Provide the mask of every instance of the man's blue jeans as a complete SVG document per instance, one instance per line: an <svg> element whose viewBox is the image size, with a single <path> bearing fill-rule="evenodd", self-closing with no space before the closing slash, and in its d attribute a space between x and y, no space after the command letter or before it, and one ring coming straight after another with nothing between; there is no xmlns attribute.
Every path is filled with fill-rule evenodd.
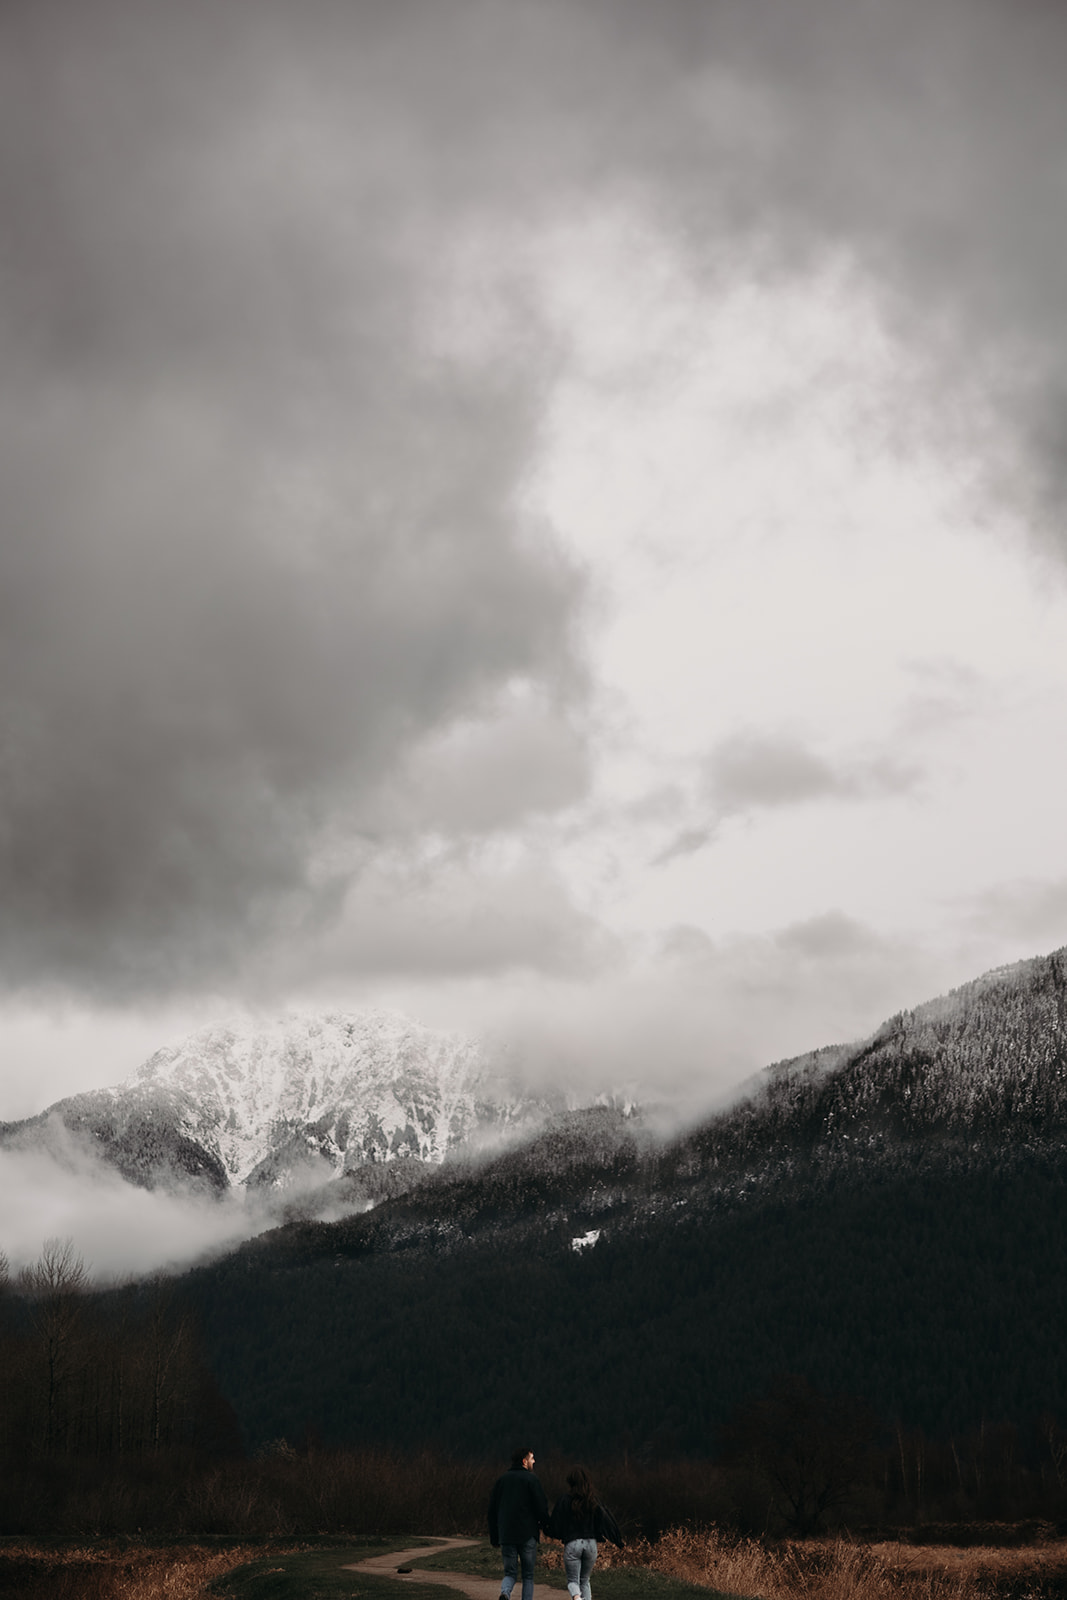
<svg viewBox="0 0 1067 1600"><path fill-rule="evenodd" d="M533 1600L534 1586L534 1569L537 1553L538 1540L534 1537L525 1541L519 1546L502 1544L501 1548L504 1567L504 1576L501 1586L501 1595L509 1598L516 1583L521 1563L522 1583L521 1600Z"/></svg>

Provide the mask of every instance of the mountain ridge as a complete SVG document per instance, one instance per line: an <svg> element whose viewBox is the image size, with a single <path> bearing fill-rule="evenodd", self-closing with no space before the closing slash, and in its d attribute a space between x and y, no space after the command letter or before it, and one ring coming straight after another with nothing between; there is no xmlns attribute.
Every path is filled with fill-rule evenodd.
<svg viewBox="0 0 1067 1600"><path fill-rule="evenodd" d="M324 1184L369 1165L392 1162L431 1167L453 1151L535 1130L559 1105L559 1096L529 1091L490 1061L482 1046L462 1035L439 1033L391 1012L376 1011L287 1017L244 1031L225 1024L202 1029L175 1045L161 1048L121 1084L64 1098L36 1116L0 1126L0 1145L70 1153L70 1142L114 1166L128 1180L147 1188L187 1181L220 1192L232 1187L279 1189L299 1182Z"/></svg>
<svg viewBox="0 0 1067 1600"><path fill-rule="evenodd" d="M833 1172L862 1182L864 1166L895 1161L906 1146L945 1141L1046 1139L1067 1126L1067 948L995 969L884 1021L865 1040L832 1045L773 1063L744 1085L736 1101L674 1137L658 1139L610 1098L609 1116L585 1115L558 1094L536 1093L509 1078L472 1038L438 1033L388 1011L286 1017L254 1028L208 1027L156 1052L120 1085L67 1098L21 1123L0 1124L0 1146L43 1149L68 1163L82 1151L103 1159L129 1181L149 1188L176 1183L220 1194L234 1186L273 1193L322 1191L333 1208L385 1204L383 1216L360 1226L403 1234L402 1216L418 1217L421 1235L432 1207L476 1217L523 1217L535 1192L561 1214L576 1205L592 1227L607 1183L619 1217L669 1203L707 1211Z"/></svg>
<svg viewBox="0 0 1067 1600"><path fill-rule="evenodd" d="M775 1063L740 1102L671 1140L655 1144L617 1108L589 1109L549 1123L531 1140L480 1163L443 1162L414 1187L336 1222L292 1223L249 1240L230 1256L189 1273L179 1288L202 1322L220 1377L251 1439L301 1436L309 1427L328 1440L384 1445L432 1442L477 1453L488 1427L551 1440L574 1453L703 1453L733 1408L768 1391L783 1372L868 1404L889 1426L959 1434L997 1421L1032 1429L1043 1415L1067 1416L1067 1098L1063 996L1067 951L990 973L883 1023L867 1039Z"/></svg>
<svg viewBox="0 0 1067 1600"><path fill-rule="evenodd" d="M1067 1126L1067 946L1042 956L999 967L909 1010L895 1013L864 1039L848 1045L829 1046L772 1064L754 1081L752 1093L704 1125L705 1133L741 1114L758 1120L779 1121L784 1115L831 1140L855 1132L971 1131L1001 1121L1006 1128Z"/></svg>
<svg viewBox="0 0 1067 1600"><path fill-rule="evenodd" d="M825 1047L774 1063L749 1082L738 1100L676 1136L656 1140L640 1119L627 1119L618 1107L588 1108L551 1119L531 1137L474 1164L450 1159L367 1214L325 1224L298 1221L249 1243L297 1260L309 1251L403 1249L455 1251L483 1236L567 1240L599 1227L605 1238L666 1216L708 1219L770 1203L795 1204L830 1185L858 1191L909 1169L965 1170L985 1161L1007 1166L1022 1146L1058 1151L1067 1137L1067 948L980 975L956 989L889 1018L863 1040Z"/></svg>

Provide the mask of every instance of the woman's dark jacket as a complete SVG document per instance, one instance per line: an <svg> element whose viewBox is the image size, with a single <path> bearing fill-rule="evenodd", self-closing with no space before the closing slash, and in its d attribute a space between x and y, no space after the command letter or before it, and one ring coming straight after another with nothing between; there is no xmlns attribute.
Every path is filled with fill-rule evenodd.
<svg viewBox="0 0 1067 1600"><path fill-rule="evenodd" d="M541 1528L547 1529L549 1517L547 1500L542 1485L534 1473L520 1466L507 1472L496 1481L491 1494L488 1514L490 1542L494 1547L502 1545L520 1546L530 1539L538 1539Z"/></svg>
<svg viewBox="0 0 1067 1600"><path fill-rule="evenodd" d="M565 1492L557 1501L549 1519L548 1530L551 1536L565 1543L579 1539L608 1540L621 1548L624 1542L616 1520L604 1505L597 1504L591 1515L579 1512L574 1504L574 1495Z"/></svg>

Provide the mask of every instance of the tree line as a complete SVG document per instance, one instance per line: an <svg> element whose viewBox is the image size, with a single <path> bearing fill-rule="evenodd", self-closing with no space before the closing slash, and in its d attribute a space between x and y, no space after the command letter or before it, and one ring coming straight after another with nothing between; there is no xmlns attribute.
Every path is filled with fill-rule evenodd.
<svg viewBox="0 0 1067 1600"><path fill-rule="evenodd" d="M500 1438L476 1452L409 1438L406 1449L366 1439L332 1440L308 1417L248 1450L205 1359L192 1306L162 1280L95 1294L70 1243L51 1240L35 1263L12 1278L0 1272L0 1532L157 1530L238 1534L481 1530L488 1486L518 1434L536 1440L546 1479L561 1482L579 1440L556 1428L545 1395L526 1412L491 1419ZM959 1542L982 1537L981 1522L1062 1521L1067 1515L1067 1426L1049 1411L1024 1426L983 1421L963 1432L936 1437L916 1425L879 1418L868 1404L793 1373L774 1377L732 1406L700 1452L681 1452L671 1429L637 1438L619 1406L622 1428L610 1451L583 1451L610 1502L635 1536L655 1537L671 1526L719 1523L744 1533L810 1535L841 1524L856 1529L910 1528ZM380 1402L395 1413L420 1392L418 1371L409 1369L406 1382L387 1384ZM507 1368L508 1380L522 1389L521 1359Z"/></svg>
<svg viewBox="0 0 1067 1600"><path fill-rule="evenodd" d="M38 1260L11 1278L6 1258L0 1255L0 1449L8 1461L157 1456L179 1449L196 1451L238 1446L237 1424L210 1371L190 1312L176 1303L171 1287L163 1279L127 1286L107 1296L92 1292L87 1270L70 1241L48 1239Z"/></svg>

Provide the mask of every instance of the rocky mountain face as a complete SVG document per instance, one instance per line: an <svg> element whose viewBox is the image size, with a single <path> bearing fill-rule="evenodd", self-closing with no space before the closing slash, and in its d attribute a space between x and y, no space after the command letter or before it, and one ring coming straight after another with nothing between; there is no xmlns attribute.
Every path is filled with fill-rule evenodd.
<svg viewBox="0 0 1067 1600"><path fill-rule="evenodd" d="M177 1185L220 1193L229 1188L229 1177L217 1149L202 1138L197 1110L183 1093L160 1085L95 1090L62 1099L38 1115L15 1123L0 1123L0 1147L46 1153L63 1166L79 1168L88 1160L102 1159L129 1182L148 1188Z"/></svg>
<svg viewBox="0 0 1067 1600"><path fill-rule="evenodd" d="M556 1106L551 1097L532 1095L496 1070L471 1039L437 1033L393 1014L376 1011L361 1014L290 1018L250 1032L211 1027L153 1055L129 1080L117 1086L63 1099L36 1117L0 1126L0 1145L46 1148L63 1159L86 1146L115 1166L127 1179L145 1186L191 1180L219 1191L238 1183L253 1189L329 1181L382 1163L395 1163L409 1174L459 1149L472 1149L536 1130Z"/></svg>

